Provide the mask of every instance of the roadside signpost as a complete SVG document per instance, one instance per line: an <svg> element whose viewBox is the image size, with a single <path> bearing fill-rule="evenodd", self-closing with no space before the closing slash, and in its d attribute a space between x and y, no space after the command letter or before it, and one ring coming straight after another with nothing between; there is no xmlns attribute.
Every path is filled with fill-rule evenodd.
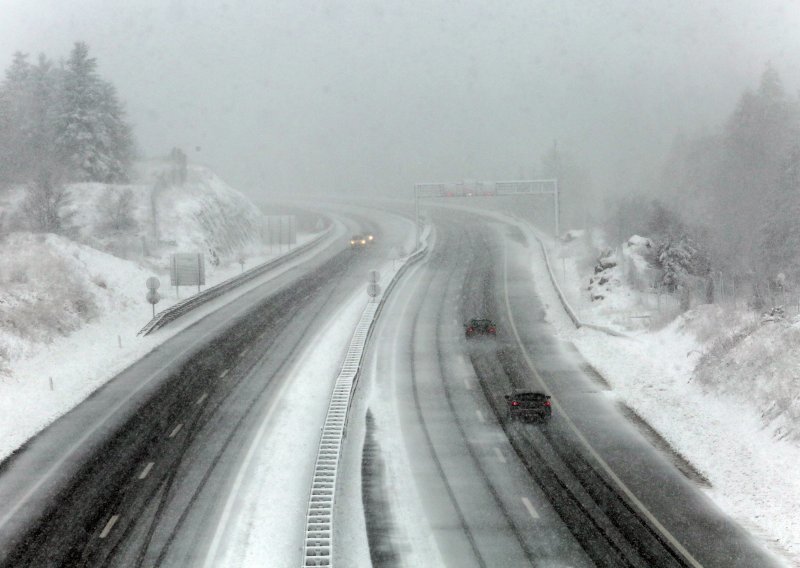
<svg viewBox="0 0 800 568"><path fill-rule="evenodd" d="M379 284L380 278L380 274L378 270L373 269L369 271L368 276L367 293L372 302L381 292L381 288Z"/></svg>
<svg viewBox="0 0 800 568"><path fill-rule="evenodd" d="M157 291L160 286L160 280L156 277L149 277L146 281L146 286L148 289L146 296L147 301L152 305L152 312L153 318L155 315L155 306L161 299L160 295Z"/></svg>
<svg viewBox="0 0 800 568"><path fill-rule="evenodd" d="M381 288L379 284L375 283L368 283L367 288L367 293L369 297L373 300L378 296L379 296L381 292Z"/></svg>
<svg viewBox="0 0 800 568"><path fill-rule="evenodd" d="M176 253L171 255L170 270L170 277L171 285L176 287L176 295L179 295L179 286L184 285L197 285L199 293L201 285L205 285L205 269L204 256L200 253Z"/></svg>

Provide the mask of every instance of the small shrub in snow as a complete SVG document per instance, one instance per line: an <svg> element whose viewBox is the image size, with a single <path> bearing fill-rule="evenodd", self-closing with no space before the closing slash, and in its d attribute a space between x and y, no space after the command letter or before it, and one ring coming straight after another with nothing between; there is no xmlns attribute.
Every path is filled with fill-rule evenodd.
<svg viewBox="0 0 800 568"><path fill-rule="evenodd" d="M129 231L135 229L137 224L133 216L133 204L134 196L133 191L129 188L121 190L110 190L106 191L99 204L104 226L114 232Z"/></svg>
<svg viewBox="0 0 800 568"><path fill-rule="evenodd" d="M42 170L37 176L34 182L29 185L27 194L22 206L22 211L32 230L50 233L61 233L66 230L72 215L67 209L69 204L69 195L65 187L61 185L53 172Z"/></svg>
<svg viewBox="0 0 800 568"><path fill-rule="evenodd" d="M729 334L724 335L715 340L700 358L698 362L697 369L701 369L706 366L713 364L713 361L720 359L731 351L759 328L759 324L752 323Z"/></svg>
<svg viewBox="0 0 800 568"><path fill-rule="evenodd" d="M776 306L763 313L761 319L762 323L770 322L785 321L786 319L786 315L783 306Z"/></svg>

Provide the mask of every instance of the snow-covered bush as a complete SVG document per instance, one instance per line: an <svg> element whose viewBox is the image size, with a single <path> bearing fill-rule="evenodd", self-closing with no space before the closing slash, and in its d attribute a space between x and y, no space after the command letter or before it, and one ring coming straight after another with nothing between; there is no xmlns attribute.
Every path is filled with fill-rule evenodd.
<svg viewBox="0 0 800 568"><path fill-rule="evenodd" d="M60 233L65 231L68 227L72 214L68 209L70 198L68 191L53 172L42 170L37 175L34 181L28 185L26 196L22 204L22 212L31 230L41 232Z"/></svg>
<svg viewBox="0 0 800 568"><path fill-rule="evenodd" d="M609 293L611 288L620 284L616 269L618 262L615 252L608 248L602 250L594 266L594 274L590 279L588 287L589 294L592 301L599 301L604 299Z"/></svg>

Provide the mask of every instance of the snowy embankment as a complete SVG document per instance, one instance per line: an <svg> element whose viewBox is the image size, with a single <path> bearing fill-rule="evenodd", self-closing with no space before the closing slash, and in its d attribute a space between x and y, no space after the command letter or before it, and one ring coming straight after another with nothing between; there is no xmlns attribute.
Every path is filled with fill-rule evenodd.
<svg viewBox="0 0 800 568"><path fill-rule="evenodd" d="M245 269L280 254L277 246L272 252L263 245L259 231L261 212L246 198L226 185L205 168L192 167L186 185L157 189L150 185L110 186L99 184L77 184L69 187L73 229L64 235L29 233L22 226L7 222L5 229L13 231L0 241L0 252L7 266L0 277L0 461L47 425L74 407L116 374L164 340L170 334L141 338L136 335L152 314L151 307L145 300L145 280L150 276L160 277L162 299L156 310L162 310L178 300L175 288L169 287L169 253L181 251L206 253L206 285L217 284L241 272L240 257L246 258ZM131 215L133 223L125 230L111 230L105 223L103 203L108 195L128 189L132 191ZM11 192L1 204L6 219L18 217L19 195ZM195 293L197 288L181 288L181 299ZM153 209L158 217L158 238L154 238ZM298 234L298 243L312 237L307 234ZM220 263L212 264L210 250Z"/></svg>
<svg viewBox="0 0 800 568"><path fill-rule="evenodd" d="M792 475L800 461L800 370L799 328L785 321L762 321L744 308L699 305L682 314L677 299L667 295L658 296L636 282L651 281L651 269L645 259L646 239L634 238L609 254L597 239L576 231L560 242L545 238L556 277L580 320L624 331L629 338L614 337L585 327L577 330L568 320L549 280L540 277L546 270L541 252L534 248L533 265L538 290L547 305L549 319L564 338L572 342L609 383L614 396L656 429L675 451L689 461L709 483L702 488L719 505L770 548L800 567L800 475Z"/></svg>

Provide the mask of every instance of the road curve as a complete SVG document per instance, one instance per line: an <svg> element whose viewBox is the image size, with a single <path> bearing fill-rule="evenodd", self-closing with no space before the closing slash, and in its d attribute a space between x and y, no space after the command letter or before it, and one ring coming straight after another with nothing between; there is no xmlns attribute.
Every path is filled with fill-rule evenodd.
<svg viewBox="0 0 800 568"><path fill-rule="evenodd" d="M360 477L368 548L376 565L403 565L418 559L415 546L432 565L475 566L648 566L765 567L776 565L774 558L706 498L701 488L677 469L670 458L650 444L614 405L574 348L558 339L545 320L532 280L547 275L530 275L530 243L515 229L469 213L440 211L431 215L437 234L429 260L411 272L384 310L362 384L364 391L355 403L350 452L362 455ZM515 388L542 389L542 385L555 398L554 418L547 426L506 423L503 395ZM477 315L496 319L499 331L496 340L464 340L462 322ZM414 481L395 495L403 475ZM410 517L418 524L420 515L425 519L424 530L408 524Z"/></svg>

